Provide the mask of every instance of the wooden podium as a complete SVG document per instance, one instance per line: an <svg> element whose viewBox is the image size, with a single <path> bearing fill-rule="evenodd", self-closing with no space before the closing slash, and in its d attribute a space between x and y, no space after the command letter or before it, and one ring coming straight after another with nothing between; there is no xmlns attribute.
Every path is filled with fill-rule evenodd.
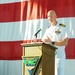
<svg viewBox="0 0 75 75"><path fill-rule="evenodd" d="M55 50L58 49L54 46L50 44L46 44L42 42L41 43L35 42L37 43L25 43L21 44L23 48L22 55L22 75L55 75ZM32 73L33 74L30 74L28 69L29 69L33 68L33 66L35 60L32 59L37 58L38 58L38 60L35 66L34 67L35 68L31 70L33 70ZM27 65L30 65L30 67L25 66ZM26 63L25 65L26 61L28 61L27 64ZM31 65L30 63L31 61Z"/></svg>

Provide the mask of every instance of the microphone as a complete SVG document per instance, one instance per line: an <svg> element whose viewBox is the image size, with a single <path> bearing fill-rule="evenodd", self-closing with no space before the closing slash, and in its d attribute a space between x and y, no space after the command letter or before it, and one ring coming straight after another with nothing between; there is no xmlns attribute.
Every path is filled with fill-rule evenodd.
<svg viewBox="0 0 75 75"><path fill-rule="evenodd" d="M35 35L37 39L37 35L41 30L40 28L35 34L34 37Z"/></svg>

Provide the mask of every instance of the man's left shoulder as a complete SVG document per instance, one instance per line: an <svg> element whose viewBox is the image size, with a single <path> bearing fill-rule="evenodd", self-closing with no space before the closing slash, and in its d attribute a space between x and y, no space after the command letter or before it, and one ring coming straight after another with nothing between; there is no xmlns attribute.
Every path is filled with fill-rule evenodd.
<svg viewBox="0 0 75 75"><path fill-rule="evenodd" d="M59 22L59 26L64 27L66 27L66 24L60 23Z"/></svg>

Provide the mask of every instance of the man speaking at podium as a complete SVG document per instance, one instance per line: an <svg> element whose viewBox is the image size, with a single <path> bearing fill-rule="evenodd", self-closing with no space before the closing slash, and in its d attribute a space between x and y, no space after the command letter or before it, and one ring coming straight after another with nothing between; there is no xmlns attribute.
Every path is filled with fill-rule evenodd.
<svg viewBox="0 0 75 75"><path fill-rule="evenodd" d="M56 12L54 10L50 10L47 14L48 20L50 24L50 27L46 30L44 35L42 39L42 40L44 43L49 42L49 43L54 45L58 48L57 52L56 56L57 54L57 58L59 58L59 63L58 67L59 65L58 71L58 75L64 75L64 71L65 67L64 69L65 65L65 57L66 59L65 50L65 46L67 45L68 41L68 36L66 30L66 25L64 24L59 24L61 23L57 22L56 18L57 18Z"/></svg>

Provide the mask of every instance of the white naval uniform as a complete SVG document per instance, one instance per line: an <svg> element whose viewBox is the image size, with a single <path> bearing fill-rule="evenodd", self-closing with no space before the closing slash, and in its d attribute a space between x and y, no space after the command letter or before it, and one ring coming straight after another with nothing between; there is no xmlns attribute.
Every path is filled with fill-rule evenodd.
<svg viewBox="0 0 75 75"><path fill-rule="evenodd" d="M50 41L54 41L57 42L64 39L68 37L67 33L65 28L67 27L60 26L58 22L56 26L50 26L46 31L42 39L42 41L47 38L47 36L52 40ZM58 75L64 75L64 67L66 55L65 57L65 46L55 46L58 48L56 56L57 56L58 59L59 57L59 64L58 67L59 65L58 71ZM55 31L57 31L59 28L60 33L57 34Z"/></svg>

